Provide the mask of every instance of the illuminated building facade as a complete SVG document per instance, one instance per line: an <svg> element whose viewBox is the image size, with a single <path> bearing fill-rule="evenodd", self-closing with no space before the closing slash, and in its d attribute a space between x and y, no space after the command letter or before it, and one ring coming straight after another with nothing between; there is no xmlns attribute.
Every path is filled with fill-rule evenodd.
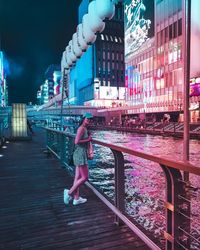
<svg viewBox="0 0 200 250"><path fill-rule="evenodd" d="M74 104L92 106L102 106L123 105L125 92L124 83L124 39L123 6L121 2L116 6L115 15L111 20L105 20L106 25L104 30L101 34L97 34L96 42L92 45L88 49L77 62L75 66L70 73L69 95L70 102ZM83 0L79 7L79 23L81 23L83 15L87 13L89 1L87 0Z"/></svg>
<svg viewBox="0 0 200 250"><path fill-rule="evenodd" d="M38 104L40 104L41 105L46 103L56 95L60 94L61 90L61 85L60 80L61 82L61 75L60 66L58 65L50 65L47 69L45 73L45 83L40 86L40 90L37 91L37 96Z"/></svg>
<svg viewBox="0 0 200 250"><path fill-rule="evenodd" d="M183 13L182 0L156 0L152 1L146 0L125 0L125 46L125 86L127 87L126 100L128 105L133 107L130 113L166 113L170 112L175 119L181 118L180 114L183 107L183 91L184 87L183 76L183 46L184 38L183 33L184 29L183 22ZM200 64L199 59L193 57L191 65L191 105L200 101L199 81L200 73ZM194 6L192 6L192 19L196 18L193 14ZM195 119L190 121L196 121L200 115L198 114ZM193 65L194 61L197 68L195 71ZM194 39L200 42L200 37ZM193 39L193 32L191 35L191 42ZM191 55L193 54L191 45ZM198 5L198 1L194 1Z"/></svg>
<svg viewBox="0 0 200 250"><path fill-rule="evenodd" d="M40 86L40 90L38 90L37 95L38 104L41 105L47 103L48 103L49 99L49 94L47 93L49 93L48 89L49 83L48 85L48 80L46 80L44 84Z"/></svg>
<svg viewBox="0 0 200 250"><path fill-rule="evenodd" d="M2 51L0 51L0 107L4 107L8 105L8 95L6 81L5 63L5 61L4 56Z"/></svg>

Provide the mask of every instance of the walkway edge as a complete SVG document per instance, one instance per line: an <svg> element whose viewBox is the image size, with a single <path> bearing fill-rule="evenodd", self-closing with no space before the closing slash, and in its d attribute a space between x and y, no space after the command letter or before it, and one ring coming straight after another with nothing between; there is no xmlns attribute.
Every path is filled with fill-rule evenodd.
<svg viewBox="0 0 200 250"><path fill-rule="evenodd" d="M88 182L86 182L87 187L91 189L99 199L103 201L103 203L109 207L114 213L115 214L132 230L144 243L153 250L161 250L161 248L160 248L151 240L139 229L127 218L110 202L99 192Z"/></svg>

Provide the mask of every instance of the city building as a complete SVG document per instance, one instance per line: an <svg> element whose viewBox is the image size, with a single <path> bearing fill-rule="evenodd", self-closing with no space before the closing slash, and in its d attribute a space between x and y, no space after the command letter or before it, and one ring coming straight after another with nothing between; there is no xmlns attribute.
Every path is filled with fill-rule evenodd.
<svg viewBox="0 0 200 250"><path fill-rule="evenodd" d="M8 104L8 94L6 80L6 71L5 66L6 68L6 63L4 55L2 51L0 51L0 107L6 107Z"/></svg>
<svg viewBox="0 0 200 250"><path fill-rule="evenodd" d="M124 6L125 14L125 86L127 87L126 98L126 103L132 108L127 110L127 114L145 114L148 120L150 114L155 113L157 119L162 118L165 113L169 113L172 120L183 121L183 116L182 112L183 108L184 88L184 63L183 65L184 57L184 39L183 4L182 0L172 1L174 0L136 0L138 1L125 0ZM200 30L200 28L197 20L198 14L196 14L200 2L196 0L192 2L192 13L191 18L192 22L191 29L191 72L190 100L191 122L199 121L200 81L200 60L195 54L194 49L200 49L200 36L196 34L194 29Z"/></svg>
<svg viewBox="0 0 200 250"><path fill-rule="evenodd" d="M37 92L37 96L38 104L40 105L48 103L54 96L60 94L61 90L61 75L60 66L58 65L50 65L45 72L45 79L44 84L41 85L39 90Z"/></svg>
<svg viewBox="0 0 200 250"><path fill-rule="evenodd" d="M124 105L125 96L124 77L124 21L123 23L124 12L122 3L120 3L116 5L115 16L110 20L105 21L106 25L104 30L101 34L97 34L96 42L88 48L88 49L77 62L75 66L71 70L70 74L69 95L69 100L71 104L93 106L120 106ZM87 13L88 9L89 0L83 0L79 7L79 23L81 23L83 15Z"/></svg>

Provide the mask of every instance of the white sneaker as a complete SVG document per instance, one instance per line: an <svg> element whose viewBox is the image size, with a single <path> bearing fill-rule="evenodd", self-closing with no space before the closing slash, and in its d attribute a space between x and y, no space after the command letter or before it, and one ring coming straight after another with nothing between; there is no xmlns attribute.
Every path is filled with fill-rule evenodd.
<svg viewBox="0 0 200 250"><path fill-rule="evenodd" d="M74 199L73 201L73 205L77 205L87 202L87 199L85 198L79 197L78 199Z"/></svg>
<svg viewBox="0 0 200 250"><path fill-rule="evenodd" d="M68 194L69 190L68 189L64 189L64 195L63 200L64 198L64 202L67 206L69 203L71 199L72 201L72 197Z"/></svg>

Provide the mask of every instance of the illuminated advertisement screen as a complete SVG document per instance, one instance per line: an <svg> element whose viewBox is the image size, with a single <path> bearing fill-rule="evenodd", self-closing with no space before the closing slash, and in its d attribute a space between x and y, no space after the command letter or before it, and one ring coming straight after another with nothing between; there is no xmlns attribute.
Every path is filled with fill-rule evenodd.
<svg viewBox="0 0 200 250"><path fill-rule="evenodd" d="M198 0L192 0L191 3L191 34L190 57L190 76L191 78L200 76L199 75L200 69L200 55L198 51L200 51L200 26L199 17L200 1Z"/></svg>
<svg viewBox="0 0 200 250"><path fill-rule="evenodd" d="M195 96L199 96L200 94L200 78L194 78L190 80L190 97Z"/></svg>
<svg viewBox="0 0 200 250"><path fill-rule="evenodd" d="M124 2L125 6L124 11L125 15L124 19L125 31L125 57L130 55L134 52L136 51L150 38L154 36L154 0L125 0Z"/></svg>
<svg viewBox="0 0 200 250"><path fill-rule="evenodd" d="M100 86L100 99L117 99L118 95L118 92L117 87L116 87Z"/></svg>

